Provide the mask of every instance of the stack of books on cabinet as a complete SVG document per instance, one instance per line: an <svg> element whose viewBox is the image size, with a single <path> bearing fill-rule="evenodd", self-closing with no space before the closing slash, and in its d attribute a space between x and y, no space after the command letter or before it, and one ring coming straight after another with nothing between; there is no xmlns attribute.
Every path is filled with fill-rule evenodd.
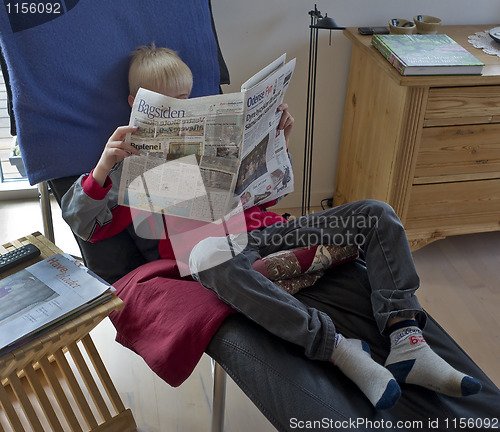
<svg viewBox="0 0 500 432"><path fill-rule="evenodd" d="M455 41L445 34L419 34L415 35L407 34L403 35L372 35L372 45L398 70L401 75L480 75L484 64Z"/></svg>

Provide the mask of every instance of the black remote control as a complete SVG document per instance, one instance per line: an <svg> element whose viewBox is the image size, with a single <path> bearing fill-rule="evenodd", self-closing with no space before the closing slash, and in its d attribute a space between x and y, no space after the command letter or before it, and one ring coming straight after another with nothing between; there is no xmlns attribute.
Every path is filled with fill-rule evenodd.
<svg viewBox="0 0 500 432"><path fill-rule="evenodd" d="M18 248L14 250L8 252L0 256L0 273L6 271L27 261L40 255L40 250L33 244L29 243Z"/></svg>

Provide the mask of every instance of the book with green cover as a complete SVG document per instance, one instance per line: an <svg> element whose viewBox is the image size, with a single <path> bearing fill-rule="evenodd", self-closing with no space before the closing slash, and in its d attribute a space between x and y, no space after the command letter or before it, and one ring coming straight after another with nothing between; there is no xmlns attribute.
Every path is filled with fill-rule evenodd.
<svg viewBox="0 0 500 432"><path fill-rule="evenodd" d="M483 63L450 37L444 34L435 34L415 35L406 34L402 35L372 35L372 45L403 75L478 75L482 73Z"/></svg>

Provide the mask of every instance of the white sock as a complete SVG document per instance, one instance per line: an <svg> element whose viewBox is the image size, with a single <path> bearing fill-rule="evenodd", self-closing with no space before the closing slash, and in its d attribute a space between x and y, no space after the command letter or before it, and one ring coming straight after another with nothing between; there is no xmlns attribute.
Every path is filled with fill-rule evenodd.
<svg viewBox="0 0 500 432"><path fill-rule="evenodd" d="M337 333L335 347L330 361L335 365L349 378L356 384L375 407L380 410L392 408L395 405L401 394L400 388L393 376L388 370L373 360L370 354L370 350L366 342L356 339L347 339Z"/></svg>
<svg viewBox="0 0 500 432"><path fill-rule="evenodd" d="M446 395L457 397L470 395L478 393L482 387L479 381L456 370L432 350L425 341L421 330L414 321L405 321L400 325L396 324L390 334L391 344L391 350L385 364L400 383L415 384Z"/></svg>

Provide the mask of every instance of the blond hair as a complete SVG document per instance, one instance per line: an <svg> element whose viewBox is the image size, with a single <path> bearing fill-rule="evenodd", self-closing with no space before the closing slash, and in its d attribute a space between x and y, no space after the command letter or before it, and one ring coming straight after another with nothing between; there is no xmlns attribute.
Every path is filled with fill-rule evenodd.
<svg viewBox="0 0 500 432"><path fill-rule="evenodd" d="M185 88L191 91L193 82L192 72L189 68L180 58L176 52L168 48L160 47L156 47L154 43L149 46L143 46L139 47L132 53L129 70L129 90L131 95L135 97L137 92L140 87L163 94L167 93L172 90L176 90Z"/></svg>

